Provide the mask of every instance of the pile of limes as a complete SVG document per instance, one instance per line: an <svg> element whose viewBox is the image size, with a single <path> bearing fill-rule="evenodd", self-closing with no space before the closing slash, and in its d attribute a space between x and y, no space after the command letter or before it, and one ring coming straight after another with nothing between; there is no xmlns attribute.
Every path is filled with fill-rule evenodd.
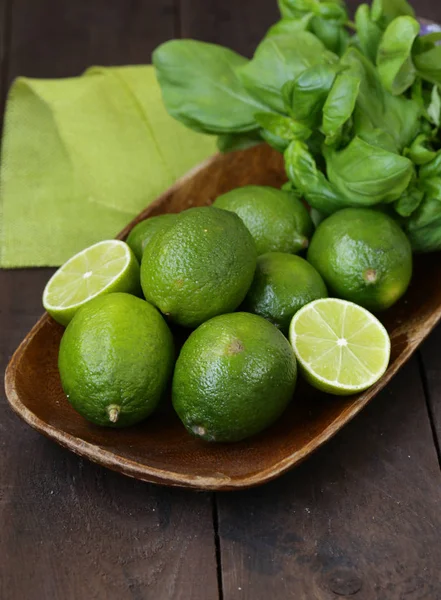
<svg viewBox="0 0 441 600"><path fill-rule="evenodd" d="M238 441L264 430L280 416L294 397L298 363L306 379L314 386L331 394L352 394L366 389L377 381L386 370L390 355L390 338L379 320L366 309L386 310L405 293L413 270L410 244L399 226L383 212L366 209L343 209L323 221L315 231L307 209L293 193L266 187L245 186L219 197L212 207L192 208L179 214L155 216L136 225L125 242L114 240L100 242L74 256L54 274L44 290L43 303L50 316L66 327L60 346L59 369L63 388L72 406L88 420L98 425L121 427L135 424L152 414L171 385L173 406L189 433L208 441ZM189 335L176 358L172 331L186 327ZM306 258L296 255L304 251Z"/></svg>

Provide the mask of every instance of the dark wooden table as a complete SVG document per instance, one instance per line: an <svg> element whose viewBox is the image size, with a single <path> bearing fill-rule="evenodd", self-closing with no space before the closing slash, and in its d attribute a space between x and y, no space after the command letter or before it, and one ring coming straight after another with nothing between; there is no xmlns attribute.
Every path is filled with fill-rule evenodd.
<svg viewBox="0 0 441 600"><path fill-rule="evenodd" d="M387 389L341 434L297 470L264 487L239 493L209 494L162 488L130 480L82 460L31 430L12 413L1 390L0 407L0 600L264 600L353 598L359 600L441 600L441 484L440 461L441 413L441 332L439 328ZM266 28L277 19L276 0L0 0L1 88L3 100L8 85L16 75L47 77L76 75L92 64L148 63L154 46L171 37L191 37L225 44L249 56ZM24 269L0 272L0 369L2 373L14 349L42 313L40 297L52 269ZM418 14L441 21L440 0L416 0Z"/></svg>

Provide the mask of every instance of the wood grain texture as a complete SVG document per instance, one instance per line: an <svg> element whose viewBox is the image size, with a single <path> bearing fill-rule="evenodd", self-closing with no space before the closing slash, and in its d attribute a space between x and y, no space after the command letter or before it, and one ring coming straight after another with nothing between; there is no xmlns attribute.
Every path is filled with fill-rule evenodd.
<svg viewBox="0 0 441 600"><path fill-rule="evenodd" d="M441 339L441 329L439 326L437 329L425 343L421 349L422 368L428 404L432 421L433 431L441 466L441 355L440 351ZM415 5L417 10L420 15L437 22L441 24L441 3L430 0L418 0Z"/></svg>
<svg viewBox="0 0 441 600"><path fill-rule="evenodd" d="M20 421L7 407L2 385L0 399L0 592L1 600L133 600L218 599L211 496L160 488L118 476L79 458L38 435ZM92 64L110 65L149 62L151 52L157 44L173 36L175 29L174 0L149 1L137 0L15 0L13 5L10 60L7 65L7 81L18 75L45 77L76 75ZM0 271L0 369L1 375L18 342L41 314L41 293L52 269Z"/></svg>
<svg viewBox="0 0 441 600"><path fill-rule="evenodd" d="M368 409L326 447L295 471L262 488L232 495L218 494L220 547L222 552L223 594L224 600L265 600L269 597L298 600L329 600L341 597L363 600L435 600L441 598L441 548L438 542L441 532L441 481L416 362L412 361Z"/></svg>
<svg viewBox="0 0 441 600"><path fill-rule="evenodd" d="M441 349L441 326L437 328L423 345L420 352L421 362L421 368L428 405L432 422L433 432L441 468Z"/></svg>
<svg viewBox="0 0 441 600"><path fill-rule="evenodd" d="M152 50L161 42L173 37L175 29L174 10L174 0L146 1L138 0L57 0L14 0L12 16L12 41L9 74L9 80L18 75L37 77L62 77L78 75L90 65L116 65L149 63Z"/></svg>
<svg viewBox="0 0 441 600"><path fill-rule="evenodd" d="M266 488L221 498L221 529L229 535L222 538L225 598L292 598L309 600L345 597L386 600L439 600L439 573L434 573L431 555L439 562L439 523L431 519L439 497L437 473L433 471L433 452L422 407L421 391L413 362L366 412L326 448L298 470ZM213 572L211 522L205 495L164 490L123 478L94 466L57 447L25 426L5 406L5 397L0 392L0 596L1 600L68 599L172 599L210 600L218 597ZM183 23L175 19L174 7L180 0L14 0L14 31L9 79L19 74L44 77L75 75L91 64L143 63L155 45L179 33L228 45L249 56L263 31L278 17L274 0L182 0ZM14 348L41 314L40 293L50 271L24 270L0 273L0 361L1 373ZM420 15L441 21L441 4L436 0L414 0ZM432 373L437 377L438 334L425 346L432 357ZM316 584L313 572L330 571L335 570L328 582ZM211 7L224 11L222 24L209 13ZM378 588L366 588L370 573ZM388 410L391 391L395 402L393 411ZM180 557L171 535L183 549ZM227 22L235 20L233 36ZM0 0L0 9L13 0ZM335 592L330 595L326 589L331 583ZM312 582L305 596L305 582Z"/></svg>
<svg viewBox="0 0 441 600"><path fill-rule="evenodd" d="M328 599L342 597L364 600L434 600L441 597L440 579L437 567L438 555L440 481L424 398L415 363L413 361L367 411L325 448L296 471L267 486L233 495L217 494L221 561L223 577L223 596L225 600L258 600L270 597L301 600ZM251 55L258 40L238 26L224 34L218 23L214 23L210 5L225 7L225 3L199 1L197 15L188 10L184 18L184 35L225 44L247 55ZM431 376L433 396L441 394L437 338L441 338L437 333L426 344L432 357ZM414 5L419 15L441 22L441 4L432 0L415 0ZM352 15L361 1L349 0L348 4ZM224 18L227 23L241 7L234 7ZM265 18L265 27L278 16L270 12ZM441 409L438 420L441 434Z"/></svg>
<svg viewBox="0 0 441 600"><path fill-rule="evenodd" d="M160 488L120 477L75 456L41 437L26 426L7 408L2 384L0 434L0 597L4 600L77 600L81 598L104 600L203 598L218 600L213 534L211 498L205 494L194 494ZM25 329L33 325L41 313L41 292L52 269L0 271L1 306L0 317L0 370L2 374L7 361ZM192 565L198 565L200 570L195 577Z"/></svg>
<svg viewBox="0 0 441 600"><path fill-rule="evenodd" d="M0 0L0 134L1 136L3 125L3 119L8 77L10 41L11 1L13 0Z"/></svg>
<svg viewBox="0 0 441 600"><path fill-rule="evenodd" d="M264 35L266 31L279 17L276 0L180 0L181 12L181 37L188 38L188 37L225 45L246 56L251 56L255 48Z"/></svg>

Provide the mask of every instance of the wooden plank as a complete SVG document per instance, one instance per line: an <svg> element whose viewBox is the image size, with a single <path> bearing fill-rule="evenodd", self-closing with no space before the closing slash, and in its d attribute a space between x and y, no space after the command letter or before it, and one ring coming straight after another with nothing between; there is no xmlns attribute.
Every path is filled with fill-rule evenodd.
<svg viewBox="0 0 441 600"><path fill-rule="evenodd" d="M441 394L441 363L439 357L439 349L441 341L441 327L438 327L424 344L419 354L421 361L421 369L432 427L435 444L437 450L439 462L441 467L441 404L440 400ZM431 0L419 0L413 4L416 11L419 16L429 19L441 24L441 3L435 3Z"/></svg>
<svg viewBox="0 0 441 600"><path fill-rule="evenodd" d="M181 0L181 38L193 38L214 43L225 45L244 55L250 56L268 28L279 18L276 0L241 0L237 1L213 0Z"/></svg>
<svg viewBox="0 0 441 600"><path fill-rule="evenodd" d="M266 487L241 493L217 495L218 550L222 568L222 593L225 600L265 600L269 597L302 600L354 597L366 600L432 599L441 597L441 580L438 569L441 553L438 543L441 527L439 508L440 476L417 364L414 360L381 396L345 431L297 471ZM274 2L227 2L219 0L181 0L182 20L182 36L223 44L249 56L269 25L278 18ZM426 0L417 5L418 13L435 19L441 9ZM352 14L360 2L353 0L349 4Z"/></svg>
<svg viewBox="0 0 441 600"><path fill-rule="evenodd" d="M416 360L412 360L387 389L350 425L327 446L298 469L266 487L232 495L218 494L219 533L223 578L223 599L228 600L265 600L269 597L300 600L326 600L343 596L363 600L434 600L441 597L440 548L441 522L440 502L441 478L433 444Z"/></svg>
<svg viewBox="0 0 441 600"><path fill-rule="evenodd" d="M424 381L427 400L432 424L434 438L438 453L439 460L441 464L441 368L439 348L441 341L441 329L439 326L437 329L424 344L421 350L420 355L422 362L422 372ZM441 24L441 4L430 0L418 0L414 5L416 10L419 15L437 22Z"/></svg>
<svg viewBox="0 0 441 600"><path fill-rule="evenodd" d="M23 75L35 77L59 77L77 75L90 65L118 65L144 63L149 63L152 51L158 44L174 36L174 0L164 0L154 2L137 0L75 0L14 0L12 18L13 27L10 72L9 80L18 75Z"/></svg>
<svg viewBox="0 0 441 600"><path fill-rule="evenodd" d="M19 420L7 406L2 383L0 398L1 418L0 429L0 598L7 600L40 600L44 598L115 600L154 598L159 600L184 599L218 600L218 596L211 496L153 486L123 477L85 461L45 439ZM35 323L41 312L40 298L43 287L52 269L32 270L0 271L1 306L0 317L0 370L2 377L8 359L28 329Z"/></svg>
<svg viewBox="0 0 441 600"><path fill-rule="evenodd" d="M4 109L7 86L8 75L9 53L9 44L10 40L9 35L9 30L11 14L11 0L0 0L0 136L2 130Z"/></svg>
<svg viewBox="0 0 441 600"><path fill-rule="evenodd" d="M217 573L212 518L212 497L208 494L197 494L143 484L107 471L81 459L43 438L20 421L10 410L5 399L2 386L0 396L1 419L0 426L0 597L9 600L39 600L43 598L114 600L154 598L160 600L183 598L214 600L218 598ZM149 62L151 52L156 45L174 35L174 1L146 2L138 0L16 0L13 5L11 41L8 81L18 75L42 77L73 76L94 64L110 65ZM47 269L34 270L0 271L0 370L2 374L12 352L41 313L41 295L44 284L52 271Z"/></svg>
<svg viewBox="0 0 441 600"><path fill-rule="evenodd" d="M421 368L432 425L434 438L438 453L440 465L441 467L441 362L440 358L441 332L441 327L438 327L423 345L420 352L421 362Z"/></svg>

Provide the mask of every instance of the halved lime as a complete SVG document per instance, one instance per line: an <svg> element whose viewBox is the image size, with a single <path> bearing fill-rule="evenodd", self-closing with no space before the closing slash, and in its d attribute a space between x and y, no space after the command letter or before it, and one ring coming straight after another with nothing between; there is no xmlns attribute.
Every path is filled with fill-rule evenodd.
<svg viewBox="0 0 441 600"><path fill-rule="evenodd" d="M289 335L294 351L306 378L314 387L335 395L348 395L365 390L377 382L387 369L390 357L390 341L387 331L377 318L365 309L351 302L339 299L326 298L311 302L297 312L291 322Z"/></svg>
<svg viewBox="0 0 441 600"><path fill-rule="evenodd" d="M43 307L59 324L66 325L70 322L77 310L93 298L106 293L115 292L140 293L140 282L139 265L130 247L124 242L117 240L106 240L93 245L75 255L57 270L45 287L43 294Z"/></svg>

